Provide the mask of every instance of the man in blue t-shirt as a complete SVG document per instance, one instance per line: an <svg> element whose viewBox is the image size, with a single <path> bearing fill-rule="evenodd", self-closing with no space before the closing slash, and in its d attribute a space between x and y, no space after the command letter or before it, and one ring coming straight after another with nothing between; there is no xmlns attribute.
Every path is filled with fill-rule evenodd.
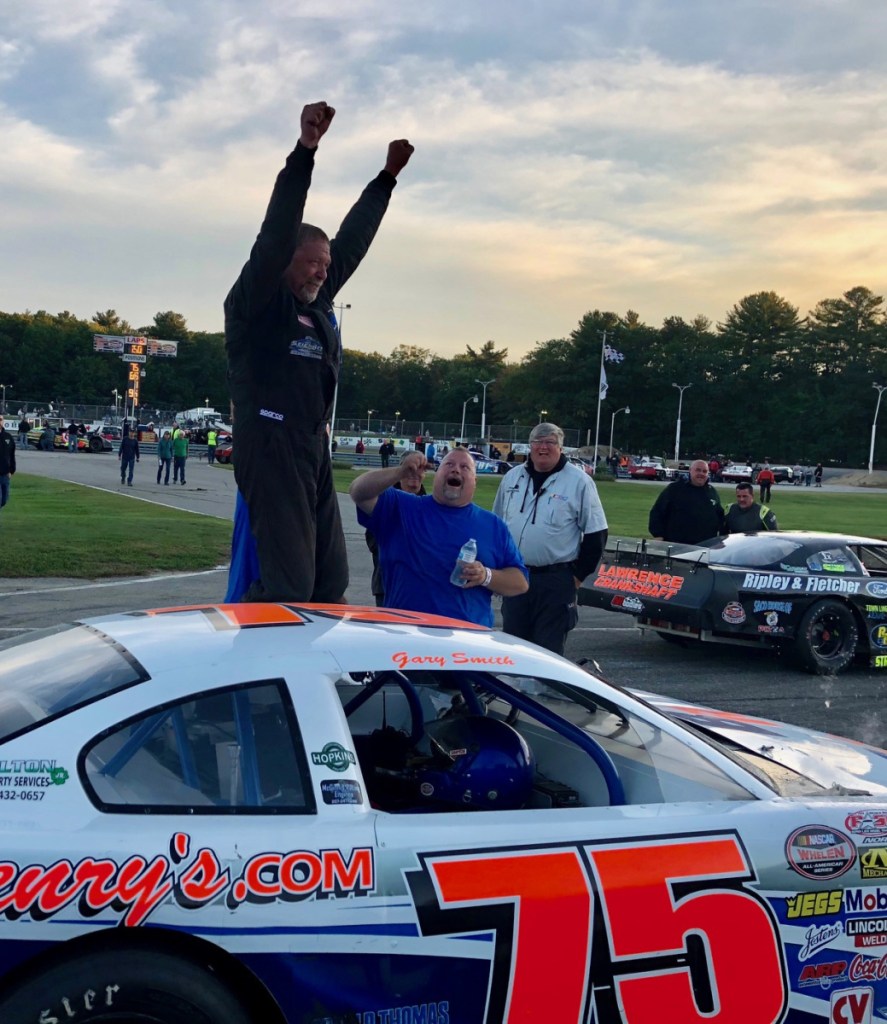
<svg viewBox="0 0 887 1024"><path fill-rule="evenodd" d="M432 494L420 497L394 488L394 483L418 476L420 481L428 463L421 452L409 452L397 467L366 472L351 484L350 494L358 508L358 523L372 530L377 540L388 606L450 617L492 627L494 620L491 602L492 593L513 597L528 590L528 576L519 552L503 520L471 503L476 489L475 462L468 452L461 448L448 453L435 474ZM449 578L463 544L472 538L477 542L477 558L463 569L464 588L452 584Z"/></svg>

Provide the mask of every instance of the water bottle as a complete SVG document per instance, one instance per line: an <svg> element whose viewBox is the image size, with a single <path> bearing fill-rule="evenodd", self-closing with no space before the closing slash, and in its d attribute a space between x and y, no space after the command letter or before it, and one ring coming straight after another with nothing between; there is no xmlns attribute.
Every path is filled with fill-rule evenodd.
<svg viewBox="0 0 887 1024"><path fill-rule="evenodd" d="M466 582L462 577L462 570L466 564L469 564L475 561L477 556L477 544L475 539L471 538L462 545L453 570L450 577L450 582L454 585L460 587L466 587Z"/></svg>

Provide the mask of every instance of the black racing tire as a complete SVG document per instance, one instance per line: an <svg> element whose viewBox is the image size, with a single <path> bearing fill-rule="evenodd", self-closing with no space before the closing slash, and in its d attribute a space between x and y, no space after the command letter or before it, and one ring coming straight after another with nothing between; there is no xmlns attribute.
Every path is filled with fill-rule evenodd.
<svg viewBox="0 0 887 1024"><path fill-rule="evenodd" d="M257 1024L237 995L209 970L188 959L153 950L125 949L79 954L59 962L27 980L0 1001L0 1021L19 1022L46 1020L73 1021L87 1024Z"/></svg>
<svg viewBox="0 0 887 1024"><path fill-rule="evenodd" d="M802 668L816 675L832 675L841 672L851 664L855 656L859 639L859 632L855 617L847 605L837 600L823 600L812 605L804 614L800 622L795 639L795 657Z"/></svg>
<svg viewBox="0 0 887 1024"><path fill-rule="evenodd" d="M92 453L101 453L104 449L102 438L95 436L88 437L88 450Z"/></svg>

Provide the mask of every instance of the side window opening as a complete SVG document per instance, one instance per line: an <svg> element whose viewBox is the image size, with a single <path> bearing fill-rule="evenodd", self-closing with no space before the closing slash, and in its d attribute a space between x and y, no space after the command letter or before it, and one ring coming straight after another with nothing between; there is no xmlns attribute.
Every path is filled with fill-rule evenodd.
<svg viewBox="0 0 887 1024"><path fill-rule="evenodd" d="M699 752L649 721L571 686L556 681L495 673L427 670L354 675L337 686L344 707L371 803L378 809L395 813L607 806L695 801L752 799L750 793Z"/></svg>
<svg viewBox="0 0 887 1024"><path fill-rule="evenodd" d="M106 731L87 745L80 757L80 771L92 800L105 811L173 813L314 813L315 809L304 748L296 720L282 681L269 681L217 691L157 708Z"/></svg>

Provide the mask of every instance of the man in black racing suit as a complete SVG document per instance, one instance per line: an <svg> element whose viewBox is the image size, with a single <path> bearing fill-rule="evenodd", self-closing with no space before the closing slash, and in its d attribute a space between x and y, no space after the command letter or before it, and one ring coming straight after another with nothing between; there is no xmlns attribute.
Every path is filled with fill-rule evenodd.
<svg viewBox="0 0 887 1024"><path fill-rule="evenodd" d="M317 146L336 112L323 101L303 108L300 140L278 176L264 220L249 259L225 301L225 331L229 384L234 407L237 448L234 476L249 510L251 532L256 542L260 577L243 596L244 601L283 600L334 602L342 600L349 580L345 544L333 481L326 432L341 361L341 344L331 303L362 261L384 216L398 173L407 164L414 148L404 139L390 143L385 168L364 190L331 242L321 230L302 221Z"/></svg>

